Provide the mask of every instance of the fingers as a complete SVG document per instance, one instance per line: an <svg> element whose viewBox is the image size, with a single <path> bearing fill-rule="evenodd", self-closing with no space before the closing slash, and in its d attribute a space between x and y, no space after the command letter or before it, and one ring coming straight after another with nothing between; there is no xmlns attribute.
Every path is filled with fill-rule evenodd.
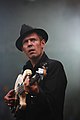
<svg viewBox="0 0 80 120"><path fill-rule="evenodd" d="M9 97L13 97L15 94L14 90L13 89L9 91L6 96Z"/></svg>
<svg viewBox="0 0 80 120"><path fill-rule="evenodd" d="M5 103L6 103L10 106L12 106L15 100L16 100L14 94L14 90L10 90L4 97L4 99Z"/></svg>
<svg viewBox="0 0 80 120"><path fill-rule="evenodd" d="M29 79L25 79L24 84L24 91L29 93L29 82L30 80Z"/></svg>
<svg viewBox="0 0 80 120"><path fill-rule="evenodd" d="M30 80L29 79L25 79L24 84L24 86L29 86L29 82Z"/></svg>
<svg viewBox="0 0 80 120"><path fill-rule="evenodd" d="M30 92L33 93L31 92L35 93L39 93L39 87L37 83L34 83L32 86L28 85L28 86L24 84L24 88L25 92L30 93Z"/></svg>
<svg viewBox="0 0 80 120"><path fill-rule="evenodd" d="M36 82L32 85L30 87L30 79L28 78L26 78L24 82L24 91L28 93L32 92L31 93L33 92L34 93L39 93L39 86L37 82Z"/></svg>
<svg viewBox="0 0 80 120"><path fill-rule="evenodd" d="M36 81L31 87L30 85L30 90L34 93L39 93L39 86Z"/></svg>
<svg viewBox="0 0 80 120"><path fill-rule="evenodd" d="M14 90L10 90L4 97L4 101L5 99L6 101L10 99L10 98L14 96Z"/></svg>

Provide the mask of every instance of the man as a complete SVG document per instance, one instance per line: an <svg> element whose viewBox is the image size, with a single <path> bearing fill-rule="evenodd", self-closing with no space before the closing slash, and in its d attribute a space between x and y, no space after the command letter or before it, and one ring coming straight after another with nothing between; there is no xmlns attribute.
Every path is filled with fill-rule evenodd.
<svg viewBox="0 0 80 120"><path fill-rule="evenodd" d="M29 80L25 79L24 90L24 91L28 93L27 95L26 93L26 101L27 105L25 109L19 109L15 112L14 112L16 120L43 120L41 119L48 120L63 120L63 109L64 103L65 91L67 83L67 81L66 77L62 63L56 60L49 59L45 52L44 51L45 45L48 39L48 35L46 31L42 29L37 28L33 28L30 26L23 24L25 25L22 25L20 33L20 37L17 39L16 43L16 47L21 51L25 53L29 60L26 63L23 67L23 71L27 70L25 69L30 69L32 72L32 76L34 76L37 70L46 64L46 67L47 71L46 76L43 77L43 80L38 81L40 82L34 82L31 86L30 83L30 78ZM14 107L14 102L16 98L14 96L14 90L10 90L4 98L4 99L10 107Z"/></svg>

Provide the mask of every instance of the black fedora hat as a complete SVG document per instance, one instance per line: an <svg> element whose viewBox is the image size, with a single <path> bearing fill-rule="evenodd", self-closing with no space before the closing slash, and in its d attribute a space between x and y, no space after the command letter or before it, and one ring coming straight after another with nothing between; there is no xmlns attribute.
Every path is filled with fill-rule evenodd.
<svg viewBox="0 0 80 120"><path fill-rule="evenodd" d="M25 37L34 32L35 32L39 35L42 36L43 40L44 38L47 43L48 38L48 35L46 31L42 29L38 28L34 28L28 25L24 24L21 26L20 35L18 39L17 39L15 44L17 48L21 51L22 51L22 42Z"/></svg>

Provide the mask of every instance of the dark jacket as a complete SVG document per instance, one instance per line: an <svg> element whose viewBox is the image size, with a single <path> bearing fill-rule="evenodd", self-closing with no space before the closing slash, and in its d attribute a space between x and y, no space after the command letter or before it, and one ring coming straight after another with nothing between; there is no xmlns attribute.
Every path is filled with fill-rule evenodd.
<svg viewBox="0 0 80 120"><path fill-rule="evenodd" d="M39 84L40 88L40 93L37 95L33 95L33 97L31 97L31 94L29 94L25 97L27 97L27 104L28 104L26 108L26 110L19 110L16 114L16 120L63 120L63 111L64 103L65 91L67 83L67 81L66 77L62 63L56 60L49 59L45 53L44 53L41 59L37 65L33 68L30 61L27 62L25 66L24 64L23 71L26 69L31 69L33 74L34 75L38 68L41 67L41 64L46 63L47 63L47 74L42 81L41 80Z"/></svg>

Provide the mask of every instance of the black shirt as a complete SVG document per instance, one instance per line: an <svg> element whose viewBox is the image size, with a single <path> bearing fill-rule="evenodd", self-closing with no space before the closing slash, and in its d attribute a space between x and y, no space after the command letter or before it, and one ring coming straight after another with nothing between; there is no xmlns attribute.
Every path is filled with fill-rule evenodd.
<svg viewBox="0 0 80 120"><path fill-rule="evenodd" d="M66 77L62 63L56 60L49 59L45 53L44 53L42 57L36 66L33 69L31 62L29 61L24 65L23 70L24 71L26 69L31 69L33 74L34 75L36 71L37 71L39 67L40 68L42 64L47 63L47 74L42 81L39 82L40 90L39 94L35 95L31 94L31 93L26 96L27 101L27 105L25 110L18 110L18 112L16 114L16 120L44 120L42 119L47 120L63 120L63 109L64 105L65 91L67 83L67 81Z"/></svg>

